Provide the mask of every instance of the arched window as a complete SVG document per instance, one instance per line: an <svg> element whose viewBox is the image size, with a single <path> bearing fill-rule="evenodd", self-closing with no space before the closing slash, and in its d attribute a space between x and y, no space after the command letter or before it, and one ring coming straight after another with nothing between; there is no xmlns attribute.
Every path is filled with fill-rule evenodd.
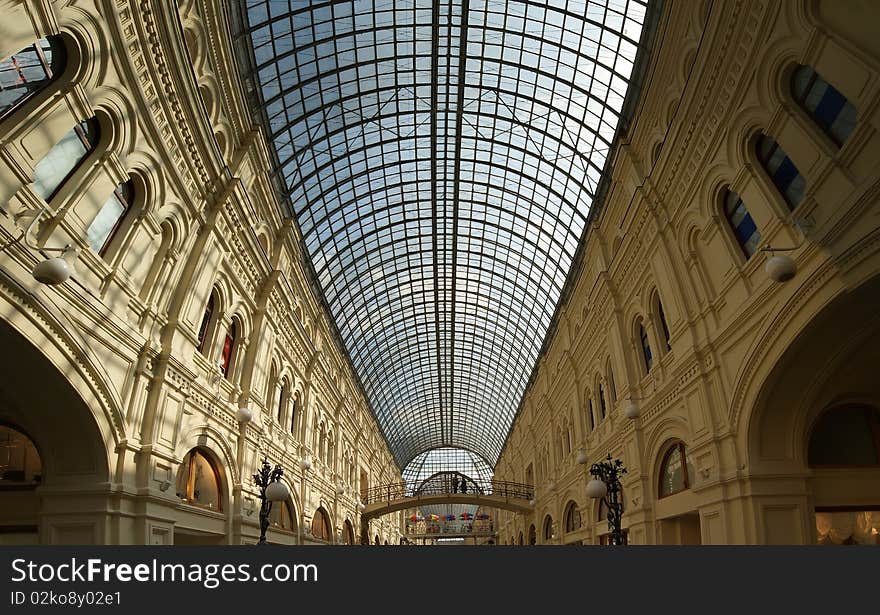
<svg viewBox="0 0 880 615"><path fill-rule="evenodd" d="M289 398L289 384L286 378L284 378L279 393L277 408L277 419L280 425L284 418L284 414Z"/></svg>
<svg viewBox="0 0 880 615"><path fill-rule="evenodd" d="M653 362L652 352L650 346L650 344L647 333L642 322L639 322L637 329L642 351L643 363L646 373L650 372Z"/></svg>
<svg viewBox="0 0 880 615"><path fill-rule="evenodd" d="M290 504L286 501L274 502L271 509L269 518L270 522L270 526L274 529L292 532L296 530L296 525Z"/></svg>
<svg viewBox="0 0 880 615"><path fill-rule="evenodd" d="M880 466L880 410L870 406L858 404L847 404L832 409L822 414L816 422L810 434L808 453L808 462L811 467L873 467Z"/></svg>
<svg viewBox="0 0 880 615"><path fill-rule="evenodd" d="M554 538L553 533L553 521L550 515L546 515L543 525L543 541L549 541Z"/></svg>
<svg viewBox="0 0 880 615"><path fill-rule="evenodd" d="M315 513L313 518L311 531L312 535L315 539L327 542L331 542L331 530L329 517L324 509L325 508L319 508Z"/></svg>
<svg viewBox="0 0 880 615"><path fill-rule="evenodd" d="M186 503L218 511L221 511L221 482L219 473L215 466L206 453L195 447L185 457L178 473L177 482L177 495Z"/></svg>
<svg viewBox="0 0 880 615"><path fill-rule="evenodd" d="M377 533L374 538L374 544L376 545L380 545L381 543L381 541L379 536Z"/></svg>
<svg viewBox="0 0 880 615"><path fill-rule="evenodd" d="M659 324L659 328L662 333L664 346L666 351L671 350L670 338L670 334L669 330L659 295L655 293L655 298L654 307L657 319L657 324Z"/></svg>
<svg viewBox="0 0 880 615"><path fill-rule="evenodd" d="M79 165L97 147L99 136L99 125L95 117L83 121L76 125L57 142L35 166L33 180L31 187L37 195L49 202Z"/></svg>
<svg viewBox="0 0 880 615"><path fill-rule="evenodd" d="M691 488L694 475L693 468L687 456L687 448L683 442L677 441L666 450L660 467L659 482L659 497L669 496Z"/></svg>
<svg viewBox="0 0 880 615"><path fill-rule="evenodd" d="M42 482L42 465L41 458L33 442L25 433L10 425L0 424L0 490L7 487L16 489L27 488L34 488Z"/></svg>
<svg viewBox="0 0 880 615"><path fill-rule="evenodd" d="M216 306L218 302L216 289L213 289L210 295L204 312L202 321L200 325L198 336L198 343L197 350L203 354L207 355L208 340L210 336L210 332L214 327L217 317L216 310Z"/></svg>
<svg viewBox="0 0 880 615"><path fill-rule="evenodd" d="M590 431L593 431L595 428L595 422L593 410L593 405L592 398L589 398L587 405L587 415L589 426Z"/></svg>
<svg viewBox="0 0 880 615"><path fill-rule="evenodd" d="M607 410L605 393L603 384L600 382L598 386L598 392L600 408L600 421L605 419Z"/></svg>
<svg viewBox="0 0 880 615"><path fill-rule="evenodd" d="M237 321L234 317L231 321L226 333L220 359L220 365L223 375L228 378L234 363L238 339L238 325Z"/></svg>
<svg viewBox="0 0 880 615"><path fill-rule="evenodd" d="M809 66L799 65L792 74L791 84L793 97L800 105L838 146L842 146L856 125L857 119L857 111L844 95L826 81Z"/></svg>
<svg viewBox="0 0 880 615"><path fill-rule="evenodd" d="M64 46L59 36L50 36L41 39L0 62L0 119L4 118L14 109L36 93L43 89L63 72L66 61Z"/></svg>
<svg viewBox="0 0 880 615"><path fill-rule="evenodd" d="M518 535L517 541L517 545L521 545L520 546L524 545L524 535L522 531L520 531Z"/></svg>
<svg viewBox="0 0 880 615"><path fill-rule="evenodd" d="M343 530L343 540L344 544L349 545L355 544L354 536L354 532L352 524L350 520L346 519L344 523Z"/></svg>
<svg viewBox="0 0 880 615"><path fill-rule="evenodd" d="M581 513L576 502L570 501L566 507L564 517L565 532L567 533L576 531L581 529L582 525Z"/></svg>
<svg viewBox="0 0 880 615"><path fill-rule="evenodd" d="M294 395L293 403L290 420L290 434L296 434L296 423L298 419L300 412L301 406L301 402L300 393L297 391Z"/></svg>
<svg viewBox="0 0 880 615"><path fill-rule="evenodd" d="M761 240L761 236L747 208L737 193L727 189L724 195L723 202L724 214L729 226L746 258L750 258L757 250Z"/></svg>
<svg viewBox="0 0 880 615"><path fill-rule="evenodd" d="M617 400L616 395L616 388L613 371L611 366L611 362L610 357L606 363L606 380L608 384L609 401L612 405L616 403Z"/></svg>
<svg viewBox="0 0 880 615"><path fill-rule="evenodd" d="M132 180L128 181L118 185L92 221L86 232L86 237L91 248L103 256L119 228L126 214L133 204L134 186Z"/></svg>
<svg viewBox="0 0 880 615"><path fill-rule="evenodd" d="M537 541L537 534L535 525L531 524L528 531L528 545L535 545Z"/></svg>
<svg viewBox="0 0 880 615"><path fill-rule="evenodd" d="M764 168L783 197L791 211L803 200L806 185L805 180L793 162L777 142L771 137L763 133L757 138L756 149L758 157Z"/></svg>

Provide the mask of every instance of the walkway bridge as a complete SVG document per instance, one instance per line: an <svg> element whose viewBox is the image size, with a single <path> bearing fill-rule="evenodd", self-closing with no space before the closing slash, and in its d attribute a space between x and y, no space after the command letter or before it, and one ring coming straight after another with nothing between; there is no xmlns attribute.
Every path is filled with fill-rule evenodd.
<svg viewBox="0 0 880 615"><path fill-rule="evenodd" d="M476 480L457 472L439 472L422 481L416 482L401 482L378 486L369 489L362 497L365 508L362 513L362 522L393 512L427 505L444 504L464 504L509 510L522 513L533 512L534 486L515 482L491 480Z"/></svg>

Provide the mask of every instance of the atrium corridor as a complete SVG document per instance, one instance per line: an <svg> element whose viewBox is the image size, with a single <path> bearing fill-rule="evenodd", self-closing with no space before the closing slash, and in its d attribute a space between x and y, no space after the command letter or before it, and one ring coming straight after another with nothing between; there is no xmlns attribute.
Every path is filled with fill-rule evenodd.
<svg viewBox="0 0 880 615"><path fill-rule="evenodd" d="M0 0L0 545L488 545L880 544L880 37L880 4L845 0Z"/></svg>

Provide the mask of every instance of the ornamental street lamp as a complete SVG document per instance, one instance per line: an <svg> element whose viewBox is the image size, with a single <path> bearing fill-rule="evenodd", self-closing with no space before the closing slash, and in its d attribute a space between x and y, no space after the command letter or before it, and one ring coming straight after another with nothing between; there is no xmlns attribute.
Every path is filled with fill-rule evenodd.
<svg viewBox="0 0 880 615"><path fill-rule="evenodd" d="M594 477L587 485L587 496L596 499L601 499L609 510L607 518L611 536L611 545L625 545L624 537L621 527L621 520L623 509L623 504L619 497L622 489L619 477L627 472L620 459L612 459L609 452L605 461L592 464L589 472Z"/></svg>
<svg viewBox="0 0 880 615"><path fill-rule="evenodd" d="M283 471L280 465L276 465L273 470L265 457L260 471L253 475L256 486L260 488L260 497L261 501L260 518L261 535L258 544L266 544L266 532L269 526L269 517L273 503L286 501L289 497L288 488L280 480L283 475Z"/></svg>

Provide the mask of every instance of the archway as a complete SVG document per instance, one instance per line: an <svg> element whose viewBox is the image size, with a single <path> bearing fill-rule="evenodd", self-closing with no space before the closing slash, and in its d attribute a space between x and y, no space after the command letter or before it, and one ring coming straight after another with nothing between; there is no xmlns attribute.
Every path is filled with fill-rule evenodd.
<svg viewBox="0 0 880 615"><path fill-rule="evenodd" d="M535 525L531 524L528 531L528 545L535 545L537 542L537 531Z"/></svg>
<svg viewBox="0 0 880 615"><path fill-rule="evenodd" d="M319 541L327 543L332 542L333 530L331 524L329 515L322 506L316 510L312 520L311 531L312 538Z"/></svg>
<svg viewBox="0 0 880 615"><path fill-rule="evenodd" d="M21 500L15 490L0 490L0 525L8 526L8 532L0 533L0 543L102 544L110 541L111 522L108 512L116 507L108 501L110 478L108 458L105 442L91 409L64 374L36 347L7 322L0 322L0 422L26 436L40 456L39 485L34 485L27 502ZM70 374L77 374L72 364Z"/></svg>
<svg viewBox="0 0 880 615"><path fill-rule="evenodd" d="M343 526L343 543L347 545L355 545L354 530L353 525L349 519L346 519Z"/></svg>
<svg viewBox="0 0 880 615"><path fill-rule="evenodd" d="M755 534L745 540L765 544L810 544L818 541L828 520L822 513L830 511L870 511L880 508L880 492L875 488L880 482L880 467L833 467L809 462L810 436L829 410L844 407L880 407L880 384L876 367L880 362L880 312L875 308L880 302L880 277L876 277L858 288L836 298L801 328L761 383L748 422L746 444L751 492L769 495L753 496L746 502L755 518ZM779 481L785 481L786 489L799 491L800 495L780 495Z"/></svg>

